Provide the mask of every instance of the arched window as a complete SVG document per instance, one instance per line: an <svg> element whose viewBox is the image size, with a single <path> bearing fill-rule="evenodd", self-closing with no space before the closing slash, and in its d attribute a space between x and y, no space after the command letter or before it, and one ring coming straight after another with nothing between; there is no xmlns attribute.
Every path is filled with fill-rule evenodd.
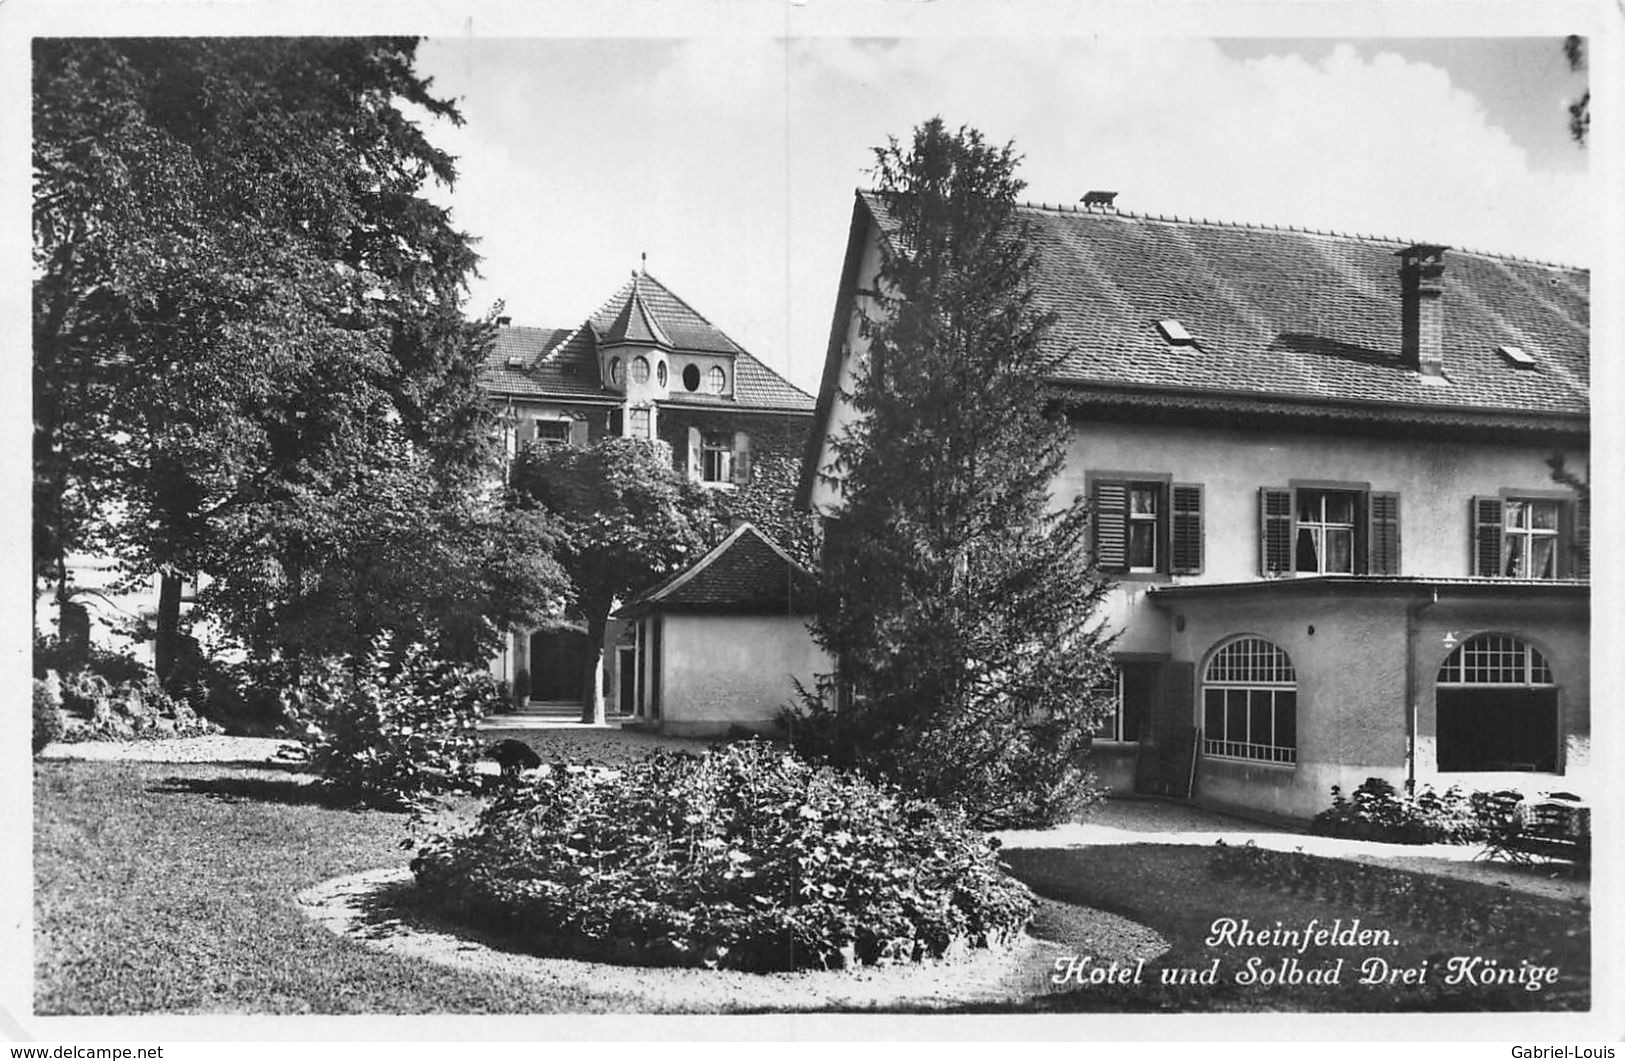
<svg viewBox="0 0 1625 1061"><path fill-rule="evenodd" d="M1471 637L1456 647L1440 668L1436 681L1436 743L1438 770L1445 772L1500 771L1558 771L1557 688L1550 665L1538 649L1515 636L1488 632Z"/></svg>
<svg viewBox="0 0 1625 1061"><path fill-rule="evenodd" d="M1296 762L1296 675L1288 655L1271 642L1254 636L1240 636L1224 644L1211 655L1203 679L1204 728L1203 753L1210 757L1292 764Z"/></svg>

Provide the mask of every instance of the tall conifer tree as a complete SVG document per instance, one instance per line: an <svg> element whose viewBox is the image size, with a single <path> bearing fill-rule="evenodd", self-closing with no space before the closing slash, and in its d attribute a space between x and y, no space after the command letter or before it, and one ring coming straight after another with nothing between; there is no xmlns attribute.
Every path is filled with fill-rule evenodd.
<svg viewBox="0 0 1625 1061"><path fill-rule="evenodd" d="M875 151L885 233L877 296L863 321L868 350L849 397L858 415L831 444L846 507L826 535L823 598L813 632L839 662L843 704L812 706L799 732L804 749L896 779L925 794L962 804L989 826L1057 821L1090 797L1085 760L1090 734L1107 702L1108 643L1094 615L1106 587L1090 565L1085 503L1051 493L1065 458L1069 427L1044 384L1048 362L1040 340L1050 319L1035 304L1033 276L1039 260L1014 207L1022 187L1012 146L991 147L975 129L950 133L937 118L918 128L908 151L895 141Z"/></svg>

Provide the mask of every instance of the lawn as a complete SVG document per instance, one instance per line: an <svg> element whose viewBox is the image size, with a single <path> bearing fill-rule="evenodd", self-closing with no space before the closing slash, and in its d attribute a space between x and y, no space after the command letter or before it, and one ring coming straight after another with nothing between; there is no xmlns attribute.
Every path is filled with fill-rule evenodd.
<svg viewBox="0 0 1625 1061"><path fill-rule="evenodd" d="M1407 870L1344 865L1295 854L1296 859L1320 863L1337 884L1295 893L1252 879L1217 880L1210 870L1216 851L1208 847L1146 844L1059 850L1027 849L1006 852L1012 871L1043 896L1105 910L1147 925L1172 942L1172 950L1143 970L1139 984L1099 984L1041 998L1022 1008L1042 1011L1159 1012L1281 1011L1292 1012L1586 1010L1590 1003L1590 936L1588 907L1574 902L1517 894L1486 884L1426 879L1441 899L1425 915L1395 896ZM1388 933L1389 938L1353 943L1348 938L1282 947L1214 926L1224 918L1253 930L1323 928L1341 920L1344 928ZM1216 983L1162 984L1162 970L1212 971L1217 963ZM1464 932L1460 925L1440 923L1462 911L1486 912L1488 923ZM1338 983L1314 983L1309 972L1338 970ZM1518 984L1493 983L1505 970L1524 979ZM1556 969L1541 977L1524 970ZM1305 976L1290 983L1294 968Z"/></svg>
<svg viewBox="0 0 1625 1061"><path fill-rule="evenodd" d="M229 765L40 761L35 764L36 1014L241 1013L291 1014L637 1012L639 998L538 991L536 981L494 972L469 972L377 952L333 935L304 917L293 896L329 878L408 862L406 816L330 805L298 770ZM1217 956L1229 969L1260 953L1256 948L1209 949L1204 943L1215 917L1247 918L1266 925L1358 918L1401 935L1401 947L1383 953L1398 965L1438 954L1478 954L1515 966L1521 958L1560 966L1558 982L1537 993L1508 988L1474 992L1395 989L1213 986L1087 988L1035 1002L1038 1010L1343 1010L1445 1008L1586 1008L1589 941L1585 912L1553 900L1528 899L1527 918L1465 951L1460 935L1417 929L1368 905L1295 896L1247 881L1214 881L1207 872L1208 848L1138 845L1007 852L1014 871L1045 896L1104 909L1147 924L1175 944L1157 967L1205 967ZM1310 950L1299 958L1306 968L1353 952Z"/></svg>

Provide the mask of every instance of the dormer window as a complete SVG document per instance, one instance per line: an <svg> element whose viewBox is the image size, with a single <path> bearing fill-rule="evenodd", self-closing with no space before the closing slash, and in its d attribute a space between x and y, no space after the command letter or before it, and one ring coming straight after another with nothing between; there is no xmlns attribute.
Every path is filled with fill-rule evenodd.
<svg viewBox="0 0 1625 1061"><path fill-rule="evenodd" d="M616 357L610 360L608 370L609 378L611 385L618 387L622 385L623 381L623 366L620 358Z"/></svg>
<svg viewBox="0 0 1625 1061"><path fill-rule="evenodd" d="M1519 368L1532 368L1536 363L1534 357L1520 347L1509 345L1502 345L1497 348L1504 358L1513 365Z"/></svg>
<svg viewBox="0 0 1625 1061"><path fill-rule="evenodd" d="M1172 345L1194 345L1194 338L1178 319L1164 319L1157 322L1157 326L1166 341Z"/></svg>
<svg viewBox="0 0 1625 1061"><path fill-rule="evenodd" d="M726 374L722 368L713 366L707 374L708 388L710 393L720 395L726 390Z"/></svg>
<svg viewBox="0 0 1625 1061"><path fill-rule="evenodd" d="M633 381L638 384L643 384L648 381L650 374L650 366L648 361L645 357L639 356L633 360L631 367L631 373Z"/></svg>

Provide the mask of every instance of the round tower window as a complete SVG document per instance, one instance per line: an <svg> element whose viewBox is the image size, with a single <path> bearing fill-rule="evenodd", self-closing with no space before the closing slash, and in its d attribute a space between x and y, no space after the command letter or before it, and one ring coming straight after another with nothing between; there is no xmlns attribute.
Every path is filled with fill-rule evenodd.
<svg viewBox="0 0 1625 1061"><path fill-rule="evenodd" d="M697 365L689 364L683 369L682 376L684 386L686 390L693 392L698 390L701 382L701 373Z"/></svg>
<svg viewBox="0 0 1625 1061"><path fill-rule="evenodd" d="M668 366L664 360L659 360L656 366L656 377L658 386L663 388L667 386L668 382Z"/></svg>
<svg viewBox="0 0 1625 1061"><path fill-rule="evenodd" d="M707 375L709 391L714 394L722 394L726 386L726 375L722 367L712 367Z"/></svg>
<svg viewBox="0 0 1625 1061"><path fill-rule="evenodd" d="M649 361L645 358L640 356L633 360L631 368L632 379L638 384L642 384L648 381L650 373Z"/></svg>
<svg viewBox="0 0 1625 1061"><path fill-rule="evenodd" d="M609 378L612 385L619 386L623 383L623 366L620 358L617 357L610 360L608 370Z"/></svg>

